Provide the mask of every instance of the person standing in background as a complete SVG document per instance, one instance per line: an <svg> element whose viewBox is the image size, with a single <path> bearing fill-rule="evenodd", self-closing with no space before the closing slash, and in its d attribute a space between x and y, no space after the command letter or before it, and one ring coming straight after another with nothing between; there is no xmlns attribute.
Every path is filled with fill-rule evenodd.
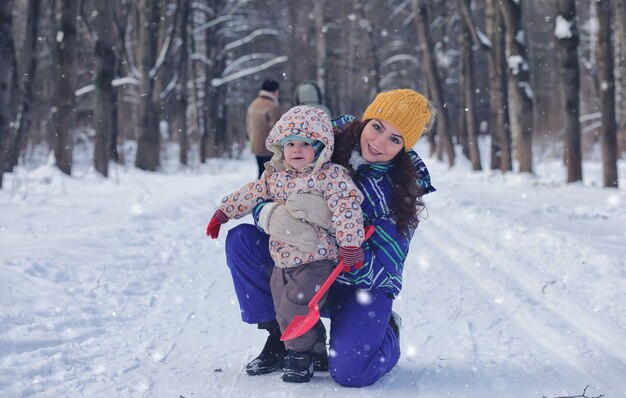
<svg viewBox="0 0 626 398"><path fill-rule="evenodd" d="M328 116L332 118L331 112L329 108L323 104L323 95L321 90L319 86L316 82L312 81L304 81L297 86L295 92L295 105L308 105L316 107L321 109L326 112Z"/></svg>
<svg viewBox="0 0 626 398"><path fill-rule="evenodd" d="M247 109L247 114L246 123L248 136L250 140L252 153L256 156L258 167L258 179L264 170L264 164L270 160L273 154L266 148L265 143L268 136L273 126L279 119L282 113L278 102L280 85L274 80L268 79L263 82L257 98L254 99Z"/></svg>

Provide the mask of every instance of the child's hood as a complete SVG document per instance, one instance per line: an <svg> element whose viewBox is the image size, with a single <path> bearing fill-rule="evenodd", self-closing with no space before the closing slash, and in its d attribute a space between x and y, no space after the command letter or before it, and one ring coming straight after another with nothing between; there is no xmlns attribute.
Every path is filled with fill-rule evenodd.
<svg viewBox="0 0 626 398"><path fill-rule="evenodd" d="M292 135L319 141L324 145L324 149L320 153L315 163L315 169L319 168L322 164L330 161L334 146L334 136L331 122L329 116L322 110L318 108L306 105L300 105L292 108L282 115L273 127L266 141L266 147L274 154L271 160L272 165L276 170L280 170L284 167L283 162L283 155L281 145L281 140Z"/></svg>

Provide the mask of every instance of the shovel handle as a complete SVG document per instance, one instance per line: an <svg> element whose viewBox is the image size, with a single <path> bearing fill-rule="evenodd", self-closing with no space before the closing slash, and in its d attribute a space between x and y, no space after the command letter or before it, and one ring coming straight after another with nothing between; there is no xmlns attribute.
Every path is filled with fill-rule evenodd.
<svg viewBox="0 0 626 398"><path fill-rule="evenodd" d="M345 261L341 260L321 286L320 288L312 298L308 305L309 311L317 311L318 304L320 300L327 291L332 284L336 279L343 269Z"/></svg>
<svg viewBox="0 0 626 398"><path fill-rule="evenodd" d="M341 260L321 286L319 290L315 294L309 302L308 307L310 311L318 311L318 303L334 282L338 276L342 271L344 267L344 262L342 258ZM365 227L365 232L364 243L372 235L375 229L376 228L372 225Z"/></svg>

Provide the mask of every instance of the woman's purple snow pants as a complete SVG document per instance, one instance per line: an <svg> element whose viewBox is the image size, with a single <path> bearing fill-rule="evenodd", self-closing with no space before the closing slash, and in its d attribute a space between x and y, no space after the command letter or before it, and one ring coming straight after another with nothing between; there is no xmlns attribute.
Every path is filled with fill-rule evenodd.
<svg viewBox="0 0 626 398"><path fill-rule="evenodd" d="M400 349L398 339L389 325L393 300L386 292L374 289L369 291L371 303L359 303L357 296L361 290L354 286L335 284L331 287L328 298L322 313L330 318L330 343L329 358L330 374L337 383L343 386L358 387L371 385L395 366L400 358ZM245 323L255 324L274 320L275 316L269 282L274 263L269 253L268 236L252 224L241 224L228 231L225 246L228 266L231 272L241 311L242 319Z"/></svg>

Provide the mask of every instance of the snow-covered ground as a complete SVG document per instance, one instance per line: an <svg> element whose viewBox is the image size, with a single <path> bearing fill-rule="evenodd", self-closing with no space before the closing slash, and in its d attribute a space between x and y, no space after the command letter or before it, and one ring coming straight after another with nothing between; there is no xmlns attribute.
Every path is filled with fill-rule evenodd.
<svg viewBox="0 0 626 398"><path fill-rule="evenodd" d="M221 197L255 176L255 162L250 155L240 160L215 160L194 170L147 173L115 166L110 179L102 179L87 169L67 178L50 166L5 175L5 187L0 192L0 397L377 397L550 397L581 394L588 384L587 396L626 397L626 190L602 188L600 162L585 163L585 184L564 184L563 167L557 162L544 162L535 176L470 171L466 163L451 169L433 159L426 159L438 192L426 197L428 212L413 241L405 269L404 290L395 307L404 320L401 341L403 353L398 366L370 388L350 389L337 386L327 373L318 373L308 385L283 384L278 373L248 378L243 366L259 352L266 337L253 326L242 324L223 250L225 231L237 222L228 223L216 242L205 237L205 226ZM626 164L620 163L622 187L626 178Z"/></svg>

